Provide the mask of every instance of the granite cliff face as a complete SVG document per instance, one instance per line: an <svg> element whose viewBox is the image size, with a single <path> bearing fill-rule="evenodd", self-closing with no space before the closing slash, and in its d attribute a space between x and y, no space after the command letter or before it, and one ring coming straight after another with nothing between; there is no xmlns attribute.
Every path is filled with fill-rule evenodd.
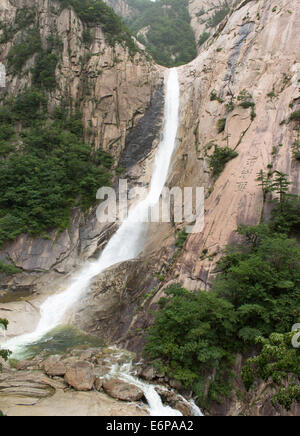
<svg viewBox="0 0 300 436"><path fill-rule="evenodd" d="M203 50L195 61L181 69L182 93L182 119L180 135L182 139L178 152L188 154L185 172L180 171L178 162L178 176L174 170L175 181L183 185L196 181L206 187L205 224L203 233L190 236L174 273L190 289L208 289L218 255L223 247L234 239L237 226L241 223L251 225L259 223L263 206L263 194L256 180L258 172L272 163L274 168L289 175L293 193L299 194L300 169L299 164L292 156L292 146L297 134L294 122L281 123L300 105L300 61L298 49L299 43L299 9L296 2L281 1L272 3L265 1L244 1L228 17L224 28L207 49ZM213 143L228 146L239 154L229 163L216 182L212 183L206 158L210 153L209 146ZM253 97L255 116L251 108L243 109L236 98L246 92ZM218 133L217 121L226 118L224 132ZM231 110L227 112L233 99L235 103ZM215 101L212 97L213 92L219 97ZM207 256L201 257L204 249Z"/></svg>
<svg viewBox="0 0 300 436"><path fill-rule="evenodd" d="M100 148L110 153L114 158L116 166L125 147L127 134L135 128L139 120L150 106L152 98L161 87L162 79L161 69L152 62L150 57L141 49L134 55L130 54L128 48L123 44L110 45L100 27L94 27L91 32L92 38L88 44L84 43L85 26L72 9L61 7L60 3L51 0L37 1L31 0L7 1L0 4L0 19L8 28L15 25L17 11L21 8L34 10L43 45L54 29L62 43L60 59L55 72L57 87L49 96L49 105L53 107L66 99L71 100L74 107L79 106L82 113L85 132L85 139L96 150ZM86 246L85 241L93 238L100 231L94 229L89 233L89 221L94 218L85 218L80 211L74 211L70 229L58 235L54 230L48 240L33 239L24 235L6 247L0 256L4 258L8 257L19 267L25 271L46 271L55 268L75 253L75 258L82 247ZM32 79L31 69L34 56L30 58L18 74L13 73L8 67L8 54L13 44L20 39L21 30L1 45L1 59L7 70L6 87L4 92L15 95L26 87L31 85ZM79 226L86 224L82 231L83 237L79 233Z"/></svg>
<svg viewBox="0 0 300 436"><path fill-rule="evenodd" d="M105 0L105 4L106 3L115 10L115 12L119 15L123 17L127 17L131 15L136 12L134 8L125 1L127 0Z"/></svg>

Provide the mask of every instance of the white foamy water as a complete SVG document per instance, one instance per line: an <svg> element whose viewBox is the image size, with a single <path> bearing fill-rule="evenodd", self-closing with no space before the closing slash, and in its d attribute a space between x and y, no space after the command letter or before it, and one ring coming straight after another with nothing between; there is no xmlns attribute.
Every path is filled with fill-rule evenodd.
<svg viewBox="0 0 300 436"><path fill-rule="evenodd" d="M159 388L167 391L167 389L162 386L155 385L147 383L132 375L131 372L131 363L126 363L122 365L114 364L111 369L109 377L115 377L128 383L134 385L141 390L142 390L147 401L148 405L148 409L150 416L182 416L182 413L178 410L174 409L170 406L164 405L159 394L157 392L155 388ZM183 402L186 402L189 406L193 416L203 416L202 412L196 405L193 400L187 401L183 396L179 396Z"/></svg>
<svg viewBox="0 0 300 436"><path fill-rule="evenodd" d="M58 294L50 296L40 307L40 320L34 332L16 337L4 343L3 347L12 350L15 354L21 351L24 345L37 341L49 331L61 324L67 312L80 298L86 291L92 278L99 274L111 266L118 263L133 259L139 254L143 247L144 240L143 236L147 227L146 218L150 207L154 206L158 201L168 176L172 156L175 148L179 117L179 83L176 69L171 69L169 73L165 101L163 138L158 148L153 171L149 192L146 198L131 208L128 217L121 225L108 243L97 261L87 263L73 278L71 283L66 290ZM138 217L141 222L136 222ZM151 395L155 396L153 391Z"/></svg>

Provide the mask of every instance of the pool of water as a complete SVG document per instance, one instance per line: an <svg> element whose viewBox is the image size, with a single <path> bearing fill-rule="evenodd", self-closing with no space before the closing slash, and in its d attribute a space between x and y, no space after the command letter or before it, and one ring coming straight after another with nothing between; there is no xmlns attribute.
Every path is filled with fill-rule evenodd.
<svg viewBox="0 0 300 436"><path fill-rule="evenodd" d="M13 357L17 359L30 359L43 352L43 355L63 354L75 348L80 348L84 349L96 347L102 347L106 344L99 338L85 333L73 326L66 325L62 325L47 333L47 334L37 341L27 345L15 355Z"/></svg>

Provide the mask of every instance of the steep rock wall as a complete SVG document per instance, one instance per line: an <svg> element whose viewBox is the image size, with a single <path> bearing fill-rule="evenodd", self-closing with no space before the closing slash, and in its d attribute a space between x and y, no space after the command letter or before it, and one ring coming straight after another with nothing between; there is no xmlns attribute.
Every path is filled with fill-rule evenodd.
<svg viewBox="0 0 300 436"><path fill-rule="evenodd" d="M131 54L125 44L109 44L99 25L91 30L92 39L87 45L84 41L85 26L72 9L62 9L60 3L53 0L6 0L0 4L0 21L7 26L14 26L18 8L32 8L36 14L38 28L44 45L47 39L55 31L63 44L55 74L57 84L56 89L49 94L49 106L53 108L65 100L71 101L74 107L79 107L82 113L86 140L94 149L102 149L110 153L114 158L116 167L120 156L125 147L126 137L137 125L151 104L152 99L162 82L162 69L156 66L142 48L134 55ZM53 268L65 272L77 257L82 247L86 247L92 239L102 234L103 228L97 224L93 212L90 218L78 210L73 211L70 228L62 233L52 232L49 239L34 239L25 235L20 236L14 243L8 244L0 254L0 258L8 258L25 271L47 271ZM7 67L7 81L5 90L0 88L0 93L16 94L32 83L32 74L31 69L35 55L29 58L19 74L13 73L8 67L7 57L11 48L20 38L23 30L17 30L8 41L0 45L2 63ZM78 231L80 226L83 226L82 232ZM69 266L58 266L63 263Z"/></svg>
<svg viewBox="0 0 300 436"><path fill-rule="evenodd" d="M288 119L292 111L299 108L300 97L299 80L300 76L299 39L299 8L296 1L280 1L270 2L262 0L243 2L244 6L236 9L231 15L224 29L209 48L201 53L197 59L180 70L182 91L181 108L181 127L179 135L182 139L178 152L179 156L184 153L188 155L183 173L179 158L174 168L172 183L182 185L204 186L206 190L205 215L205 224L203 233L190 235L172 274L189 289L209 289L214 273L216 262L222 249L235 238L235 230L239 224L255 225L260 221L263 205L263 194L256 180L258 172L272 163L274 168L287 174L292 184L292 191L299 194L300 166L292 157L292 146L297 134L295 123L281 122ZM228 146L240 155L229 163L214 184L206 157L211 153L210 144ZM251 109L241 108L237 99L233 110L229 112L226 108L233 96L238 97L244 90L253 95L256 117L251 116ZM217 121L226 118L225 132L218 133ZM219 101L211 99L212 91L218 95ZM203 249L208 253L203 256Z"/></svg>

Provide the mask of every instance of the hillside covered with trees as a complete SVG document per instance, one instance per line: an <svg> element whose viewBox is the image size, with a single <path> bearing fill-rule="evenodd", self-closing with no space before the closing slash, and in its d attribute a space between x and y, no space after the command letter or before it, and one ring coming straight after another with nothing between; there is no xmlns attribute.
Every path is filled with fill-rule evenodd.
<svg viewBox="0 0 300 436"><path fill-rule="evenodd" d="M143 43L151 54L156 62L162 65L169 67L177 66L188 63L196 57L197 53L195 40L193 31L190 25L190 16L188 10L188 0L159 0L155 2L148 0L128 0L128 4L138 12L126 20L127 24L129 28L141 43Z"/></svg>

